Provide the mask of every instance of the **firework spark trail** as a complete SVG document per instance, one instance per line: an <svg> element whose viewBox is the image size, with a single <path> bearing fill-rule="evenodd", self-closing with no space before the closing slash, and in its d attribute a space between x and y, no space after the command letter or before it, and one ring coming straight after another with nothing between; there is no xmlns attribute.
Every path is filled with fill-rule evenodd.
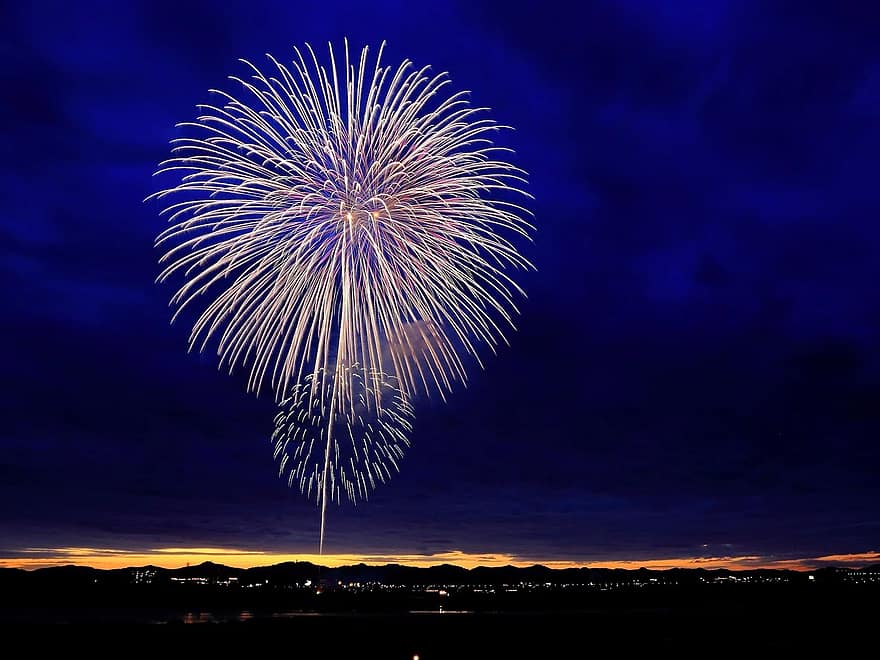
<svg viewBox="0 0 880 660"><path fill-rule="evenodd" d="M172 299L175 319L204 296L213 296L199 312L189 337L189 349L203 351L213 342L222 367L249 369L247 388L258 393L268 386L280 403L306 377L332 372L332 388L319 388L327 422L324 477L322 481L322 543L334 415L350 413L358 396L356 376L388 375L408 400L420 392L444 395L457 383L466 383L466 356L481 364L479 346L495 351L518 312L513 298L524 294L504 270L532 268L513 243L532 234L528 210L510 198L524 197L525 173L502 159L508 150L494 145L488 136L503 127L485 116L486 108L470 107L465 91L443 97L449 81L445 73L433 76L405 61L396 69L380 65L384 43L371 67L367 47L353 63L346 41L342 76L331 45L329 69L322 66L309 45L287 67L269 55L269 74L243 60L253 74L248 78L231 78L244 88L246 101L216 89L222 105L202 105L197 120L179 125L198 136L175 138L171 157L157 171L179 173L181 182L150 197L178 196L164 208L171 224L155 241L165 251L158 280L183 279ZM378 398L381 388L367 388Z"/></svg>
<svg viewBox="0 0 880 660"><path fill-rule="evenodd" d="M335 397L331 396L331 402L327 422L325 458L322 479L322 485L320 502L321 506L320 526L319 535L319 555L323 555L323 549L325 534L326 512L328 483L330 472L330 462L334 409Z"/></svg>

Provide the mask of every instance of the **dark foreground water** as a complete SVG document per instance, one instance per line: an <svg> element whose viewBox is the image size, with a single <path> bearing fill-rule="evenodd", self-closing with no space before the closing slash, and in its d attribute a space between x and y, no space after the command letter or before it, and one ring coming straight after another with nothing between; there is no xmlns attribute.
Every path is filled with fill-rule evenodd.
<svg viewBox="0 0 880 660"><path fill-rule="evenodd" d="M32 652L86 650L91 657L209 655L268 654L289 657L414 659L479 658L574 658L647 656L662 653L664 658L683 655L713 658L734 654L752 657L813 657L818 650L833 657L852 657L867 644L874 647L878 606L876 602L856 602L824 608L821 603L781 611L756 604L752 607L616 609L555 612L520 612L356 614L319 614L293 611L225 610L158 610L130 608L87 608L64 611L50 608L0 609L5 624L0 632L6 645L22 640Z"/></svg>

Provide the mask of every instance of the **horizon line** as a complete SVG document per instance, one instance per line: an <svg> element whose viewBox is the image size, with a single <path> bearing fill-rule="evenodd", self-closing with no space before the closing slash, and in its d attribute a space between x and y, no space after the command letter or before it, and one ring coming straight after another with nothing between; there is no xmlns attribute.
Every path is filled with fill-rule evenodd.
<svg viewBox="0 0 880 660"><path fill-rule="evenodd" d="M831 566L857 568L880 562L880 551L868 551L793 558L756 555L667 557L644 559L587 559L575 560L543 559L507 553L468 553L458 550L426 554L368 554L346 553L329 554L303 553L283 553L225 548L193 547L154 548L145 550L79 547L59 547L55 548L29 548L0 550L0 568L17 568L26 570L71 565L106 570L152 566L171 570L210 561L230 568L243 569L270 566L290 562L307 562L327 569L360 564L379 566L391 564L416 568L426 568L448 565L466 569L508 567L525 568L537 565L552 569L581 568L638 570L642 568L653 570L692 569L761 570L782 570L809 571Z"/></svg>

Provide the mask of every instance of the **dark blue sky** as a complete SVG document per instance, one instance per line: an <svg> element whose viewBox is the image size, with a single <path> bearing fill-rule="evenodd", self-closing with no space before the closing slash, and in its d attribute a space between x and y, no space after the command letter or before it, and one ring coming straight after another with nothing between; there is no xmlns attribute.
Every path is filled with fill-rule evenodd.
<svg viewBox="0 0 880 660"><path fill-rule="evenodd" d="M529 295L511 345L447 403L421 405L411 450L398 476L364 505L330 510L326 545L329 552L386 553L483 552L578 560L735 554L782 558L880 550L880 302L876 289L880 276L880 13L865 2L540 2L196 2L10 3L2 12L2 211L0 223L2 423L0 430L0 556L35 547L229 547L289 552L314 551L319 520L314 506L276 477L269 439L275 407L244 392L244 377L217 372L214 357L186 354L187 327L169 325L168 289L158 286L154 237L165 225L157 204L141 202L158 187L150 174L168 153L176 122L192 119L211 88L235 89L225 76L244 73L237 59L292 58L292 46L350 39L354 47L388 41L385 63L431 64L516 131L503 137L530 176L538 234L524 251L539 269L522 281Z"/></svg>

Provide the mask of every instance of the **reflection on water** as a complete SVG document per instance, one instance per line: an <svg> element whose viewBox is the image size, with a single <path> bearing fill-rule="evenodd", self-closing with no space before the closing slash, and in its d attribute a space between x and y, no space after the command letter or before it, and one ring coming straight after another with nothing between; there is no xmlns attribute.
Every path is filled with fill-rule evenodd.
<svg viewBox="0 0 880 660"><path fill-rule="evenodd" d="M473 615L474 611L441 609L423 610L413 610L395 613L385 612L322 612L297 610L243 609L216 610L141 608L16 608L8 611L0 607L0 624L17 623L43 623L60 624L105 623L170 624L211 624L283 621L309 618L332 619L355 619L374 620L403 617L415 615L418 619L444 618L448 615Z"/></svg>
<svg viewBox="0 0 880 660"><path fill-rule="evenodd" d="M214 623L229 622L242 622L250 620L255 617L254 613L248 610L241 610L241 611L219 614L211 612L187 612L182 616L181 621L185 624Z"/></svg>
<svg viewBox="0 0 880 660"><path fill-rule="evenodd" d="M204 611L186 612L178 619L185 624L244 622L259 619L285 619L297 617L304 617L327 616L327 614L319 612L299 611L264 612L255 612L247 610L221 612Z"/></svg>
<svg viewBox="0 0 880 660"><path fill-rule="evenodd" d="M225 623L236 622L244 622L254 620L279 620L306 617L320 617L353 616L353 613L334 613L307 611L274 611L256 612L249 610L236 610L227 612L203 611L188 611L178 618L172 616L165 620L169 622L180 621L185 624ZM407 613L411 615L466 614L473 614L473 611L465 610L446 610L442 608L438 610L411 610Z"/></svg>

